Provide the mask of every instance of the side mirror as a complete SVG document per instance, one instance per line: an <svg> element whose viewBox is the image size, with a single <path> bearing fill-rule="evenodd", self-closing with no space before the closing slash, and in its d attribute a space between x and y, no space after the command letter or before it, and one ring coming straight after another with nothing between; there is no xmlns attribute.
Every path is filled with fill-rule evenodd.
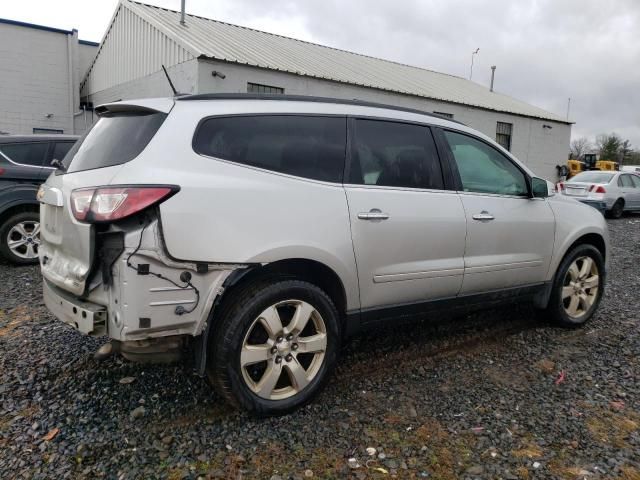
<svg viewBox="0 0 640 480"><path fill-rule="evenodd" d="M531 177L531 184L532 198L546 198L550 196L549 191L548 183L546 180L536 177Z"/></svg>

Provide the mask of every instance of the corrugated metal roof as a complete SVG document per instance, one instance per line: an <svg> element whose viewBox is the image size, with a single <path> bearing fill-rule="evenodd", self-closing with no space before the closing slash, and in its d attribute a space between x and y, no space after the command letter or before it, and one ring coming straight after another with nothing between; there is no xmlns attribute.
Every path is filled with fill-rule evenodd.
<svg viewBox="0 0 640 480"><path fill-rule="evenodd" d="M568 123L561 117L506 95L490 91L485 87L460 77L337 49L192 15L187 15L186 26L180 25L180 12L165 9L127 0L122 0L122 4L155 27L196 57L203 57L355 85L488 109L498 111Z"/></svg>

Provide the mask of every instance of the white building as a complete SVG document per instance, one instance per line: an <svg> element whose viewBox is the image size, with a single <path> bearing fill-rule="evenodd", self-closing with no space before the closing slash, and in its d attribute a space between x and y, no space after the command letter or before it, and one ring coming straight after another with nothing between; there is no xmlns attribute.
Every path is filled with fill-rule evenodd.
<svg viewBox="0 0 640 480"><path fill-rule="evenodd" d="M559 116L462 78L250 29L188 14L183 25L178 12L126 0L121 0L102 41L95 59L81 85L81 99L96 105L114 100L172 95L171 90L161 68L165 64L178 91L185 93L240 92L265 92L321 96L363 100L409 107L448 115L496 139L539 174L550 179L557 179L556 165L566 163L572 124Z"/></svg>
<svg viewBox="0 0 640 480"><path fill-rule="evenodd" d="M96 54L98 44L78 39L78 33L76 29L69 31L4 19L0 19L0 133L20 134L43 133L60 133L71 134L84 132L85 128L85 114L80 109L79 86ZM89 112L86 123L91 126L91 112Z"/></svg>

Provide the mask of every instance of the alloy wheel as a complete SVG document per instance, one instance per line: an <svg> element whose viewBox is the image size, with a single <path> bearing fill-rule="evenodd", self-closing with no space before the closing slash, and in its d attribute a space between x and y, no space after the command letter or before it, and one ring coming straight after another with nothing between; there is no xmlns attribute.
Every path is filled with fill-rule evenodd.
<svg viewBox="0 0 640 480"><path fill-rule="evenodd" d="M25 259L34 259L38 257L38 251L40 243L40 223L36 221L23 221L14 225L9 231L7 235L7 245L10 251L17 257Z"/></svg>
<svg viewBox="0 0 640 480"><path fill-rule="evenodd" d="M245 336L240 354L240 361L243 379L252 392L262 398L269 400L282 400L297 394L308 386L317 375L323 365L327 344L327 333L325 323L319 312L309 303L299 300L286 300L272 305L264 310L252 323Z"/></svg>
<svg viewBox="0 0 640 480"><path fill-rule="evenodd" d="M572 318L578 318L586 314L595 302L597 297L600 280L598 268L596 263L590 256L583 256L575 259L570 266L565 276L562 291L562 301L566 314Z"/></svg>

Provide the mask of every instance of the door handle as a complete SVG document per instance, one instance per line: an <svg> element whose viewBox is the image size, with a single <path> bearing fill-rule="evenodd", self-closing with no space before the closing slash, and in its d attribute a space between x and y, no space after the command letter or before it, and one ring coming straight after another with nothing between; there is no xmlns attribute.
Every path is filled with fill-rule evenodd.
<svg viewBox="0 0 640 480"><path fill-rule="evenodd" d="M483 210L481 213L472 215L473 220L486 221L494 220L495 217L487 211Z"/></svg>
<svg viewBox="0 0 640 480"><path fill-rule="evenodd" d="M385 213L378 209L372 209L368 212L364 212L358 213L357 217L362 220L385 220L389 218L389 214Z"/></svg>

